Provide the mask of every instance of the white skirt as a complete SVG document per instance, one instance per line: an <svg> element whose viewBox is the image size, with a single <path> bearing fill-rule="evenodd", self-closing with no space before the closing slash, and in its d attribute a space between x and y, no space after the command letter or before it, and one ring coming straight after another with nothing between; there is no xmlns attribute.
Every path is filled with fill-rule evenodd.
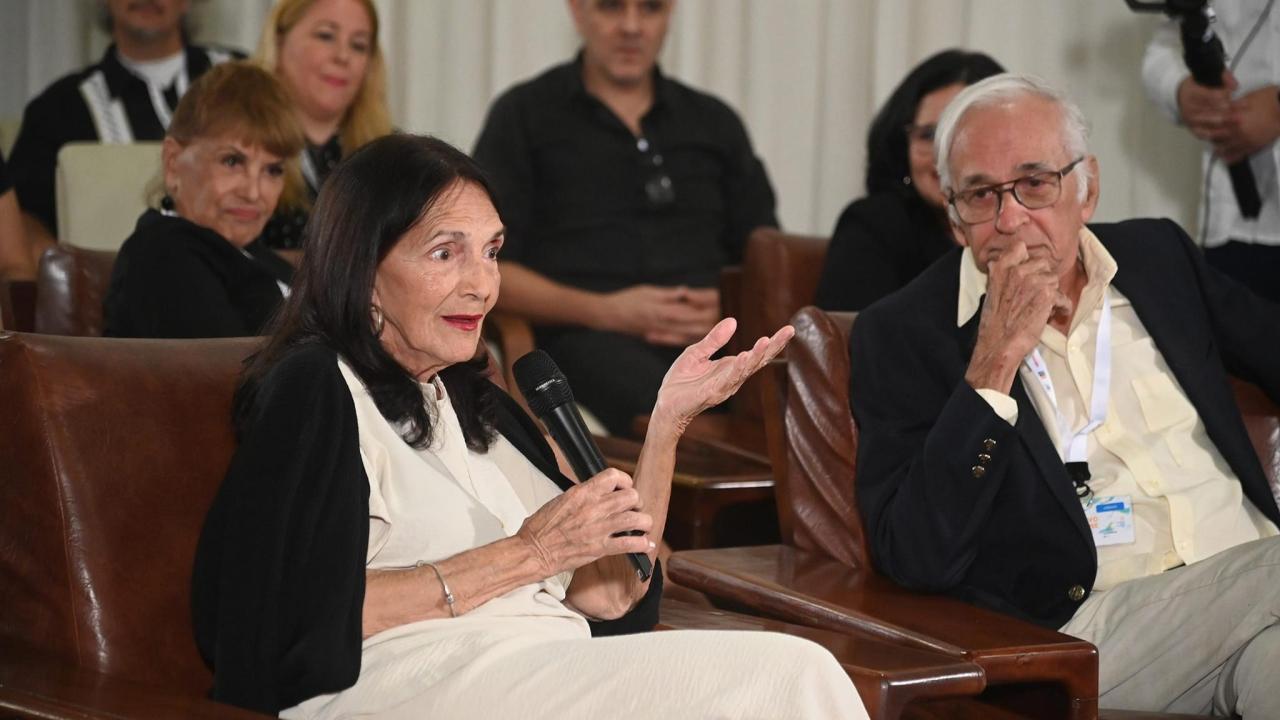
<svg viewBox="0 0 1280 720"><path fill-rule="evenodd" d="M281 714L288 718L518 718L522 720L592 718L868 718L863 705L846 673L826 650L806 640L776 633L721 631L664 631L610 638L583 637L579 624L547 617L531 618L486 618L482 624L439 619L397 628L366 640L359 681L353 687L336 694L314 698Z"/></svg>

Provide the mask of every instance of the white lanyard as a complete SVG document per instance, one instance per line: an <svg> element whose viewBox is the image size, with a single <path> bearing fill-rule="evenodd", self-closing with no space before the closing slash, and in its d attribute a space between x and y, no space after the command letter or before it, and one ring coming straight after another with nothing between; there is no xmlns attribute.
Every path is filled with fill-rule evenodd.
<svg viewBox="0 0 1280 720"><path fill-rule="evenodd" d="M1039 348L1034 349L1023 361L1038 379L1055 413L1056 424L1062 437L1064 462L1086 462L1087 439L1089 434L1106 420L1112 367L1111 328L1111 308L1109 294L1104 287L1103 302L1098 324L1093 372L1093 384L1090 402L1089 423L1073 434L1067 425L1057 401L1053 383Z"/></svg>

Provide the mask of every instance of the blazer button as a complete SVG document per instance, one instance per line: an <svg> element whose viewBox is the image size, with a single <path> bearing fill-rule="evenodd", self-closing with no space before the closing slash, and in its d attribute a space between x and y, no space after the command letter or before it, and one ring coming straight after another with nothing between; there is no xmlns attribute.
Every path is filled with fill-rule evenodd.
<svg viewBox="0 0 1280 720"><path fill-rule="evenodd" d="M982 440L982 446L985 451L989 452L993 450L997 446L997 442L994 439L989 438Z"/></svg>
<svg viewBox="0 0 1280 720"><path fill-rule="evenodd" d="M982 478L986 472L986 468L980 465L976 465L971 468L972 476L975 478Z"/></svg>
<svg viewBox="0 0 1280 720"><path fill-rule="evenodd" d="M979 464L984 465L988 464L991 461L992 457L989 453L980 453L978 456L978 460Z"/></svg>
<svg viewBox="0 0 1280 720"><path fill-rule="evenodd" d="M1070 587L1067 594L1070 600L1074 602L1080 602L1085 596L1085 590L1081 585L1077 584Z"/></svg>

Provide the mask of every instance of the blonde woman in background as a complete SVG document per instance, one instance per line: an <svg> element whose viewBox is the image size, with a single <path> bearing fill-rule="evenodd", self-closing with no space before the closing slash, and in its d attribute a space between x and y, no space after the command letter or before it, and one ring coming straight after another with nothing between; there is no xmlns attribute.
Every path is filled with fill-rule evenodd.
<svg viewBox="0 0 1280 720"><path fill-rule="evenodd" d="M378 39L378 16L371 0L279 0L268 15L254 60L275 73L288 91L307 141L301 158L303 188L287 197L265 229L262 240L269 247L288 255L302 246L302 232L310 207L327 175L341 159L369 141L392 132L385 96L385 67Z"/></svg>

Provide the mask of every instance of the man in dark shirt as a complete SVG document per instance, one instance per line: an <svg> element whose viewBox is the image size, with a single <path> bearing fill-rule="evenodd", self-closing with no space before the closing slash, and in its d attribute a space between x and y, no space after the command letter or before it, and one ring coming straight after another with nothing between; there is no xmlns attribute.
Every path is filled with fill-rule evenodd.
<svg viewBox="0 0 1280 720"><path fill-rule="evenodd" d="M473 154L494 181L508 237L502 260L503 292L498 306L535 322L538 343L554 357L574 386L575 396L614 432L626 432L633 417L651 409L660 381L681 347L701 337L719 318L718 271L740 260L746 237L757 226L776 226L774 191L738 117L725 103L664 76L656 66L671 12L671 0L573 0L569 7L584 44L578 57L506 92L494 102Z"/></svg>
<svg viewBox="0 0 1280 720"><path fill-rule="evenodd" d="M10 169L25 223L28 267L17 274L33 277L41 252L56 239L55 175L58 151L67 143L82 141L117 143L162 140L175 105L190 83L214 64L233 58L229 52L187 45L181 23L188 9L188 0L107 0L106 5L113 42L99 62L56 81L28 103L12 153Z"/></svg>

